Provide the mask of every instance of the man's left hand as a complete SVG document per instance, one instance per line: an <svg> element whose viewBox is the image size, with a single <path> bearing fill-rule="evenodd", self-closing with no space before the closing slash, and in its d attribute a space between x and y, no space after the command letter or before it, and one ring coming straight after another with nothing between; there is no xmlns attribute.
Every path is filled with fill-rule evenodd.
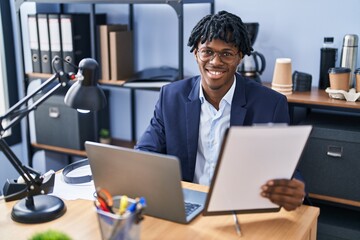
<svg viewBox="0 0 360 240"><path fill-rule="evenodd" d="M288 211L291 211L302 205L305 195L305 187L304 183L296 179L289 180L285 179L277 179L275 180L271 180L261 187L262 190L261 195L267 198L272 202L282 207Z"/></svg>

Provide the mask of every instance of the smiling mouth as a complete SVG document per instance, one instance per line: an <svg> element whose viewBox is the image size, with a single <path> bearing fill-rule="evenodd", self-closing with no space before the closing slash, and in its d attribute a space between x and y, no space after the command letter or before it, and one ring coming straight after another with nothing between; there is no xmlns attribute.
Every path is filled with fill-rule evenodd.
<svg viewBox="0 0 360 240"><path fill-rule="evenodd" d="M207 70L207 72L213 76L222 76L220 75L224 74L225 71L221 71Z"/></svg>

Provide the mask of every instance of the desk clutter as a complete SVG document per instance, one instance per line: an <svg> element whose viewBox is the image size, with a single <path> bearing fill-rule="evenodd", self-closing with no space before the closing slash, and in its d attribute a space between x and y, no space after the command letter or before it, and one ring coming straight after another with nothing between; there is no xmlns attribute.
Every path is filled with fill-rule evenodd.
<svg viewBox="0 0 360 240"><path fill-rule="evenodd" d="M351 88L349 91L339 90L334 90L330 88L328 88L324 91L328 93L330 98L337 99L344 99L351 102L360 101L360 92L356 92L355 88Z"/></svg>
<svg viewBox="0 0 360 240"><path fill-rule="evenodd" d="M302 92L311 91L312 81L312 75L304 72L294 71L292 75L293 86L293 90L295 91Z"/></svg>
<svg viewBox="0 0 360 240"><path fill-rule="evenodd" d="M292 75L291 73L292 69L292 62L290 58L277 58L276 61L274 69L273 77L271 87L272 89L281 93L285 95L291 95L293 90Z"/></svg>
<svg viewBox="0 0 360 240"><path fill-rule="evenodd" d="M360 67L354 71L355 79L355 84L352 83L351 78L351 69L342 67L336 67L334 68L330 68L328 72L329 72L330 86L325 90L329 95L330 98L339 99L344 99L351 102L360 101ZM354 85L354 88L351 87Z"/></svg>
<svg viewBox="0 0 360 240"><path fill-rule="evenodd" d="M111 196L109 192L105 189L97 189L95 197L96 199L94 202L96 209L100 229L103 240L135 240L140 239L140 222L144 219L143 215L143 211L146 207L146 200L142 197L134 199L129 198L125 195L119 196Z"/></svg>

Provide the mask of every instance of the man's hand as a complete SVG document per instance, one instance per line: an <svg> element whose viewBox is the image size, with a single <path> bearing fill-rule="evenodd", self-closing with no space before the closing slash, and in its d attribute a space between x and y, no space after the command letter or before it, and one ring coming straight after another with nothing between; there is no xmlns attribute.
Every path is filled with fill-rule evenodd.
<svg viewBox="0 0 360 240"><path fill-rule="evenodd" d="M271 180L261 187L262 190L261 195L264 197L269 198L270 201L280 206L285 208L287 211L291 211L302 205L305 195L305 187L304 183L296 179L289 180L285 179L278 179L276 180Z"/></svg>

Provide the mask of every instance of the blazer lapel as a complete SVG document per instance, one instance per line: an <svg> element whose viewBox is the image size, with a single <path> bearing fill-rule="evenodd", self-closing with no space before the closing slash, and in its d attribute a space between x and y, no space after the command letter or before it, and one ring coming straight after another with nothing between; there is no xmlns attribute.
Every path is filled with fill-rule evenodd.
<svg viewBox="0 0 360 240"><path fill-rule="evenodd" d="M189 159L188 165L190 168L190 173L189 171L190 176L193 176L195 169L196 156L198 144L199 127L200 115L200 111L201 107L199 98L200 76L190 93L188 97L189 101L186 104L186 127L187 139L188 147L187 145L188 153L188 161Z"/></svg>
<svg viewBox="0 0 360 240"><path fill-rule="evenodd" d="M238 74L236 74L236 87L235 89L231 107L230 126L243 125L247 110L244 106L246 105L245 86L243 78Z"/></svg>

